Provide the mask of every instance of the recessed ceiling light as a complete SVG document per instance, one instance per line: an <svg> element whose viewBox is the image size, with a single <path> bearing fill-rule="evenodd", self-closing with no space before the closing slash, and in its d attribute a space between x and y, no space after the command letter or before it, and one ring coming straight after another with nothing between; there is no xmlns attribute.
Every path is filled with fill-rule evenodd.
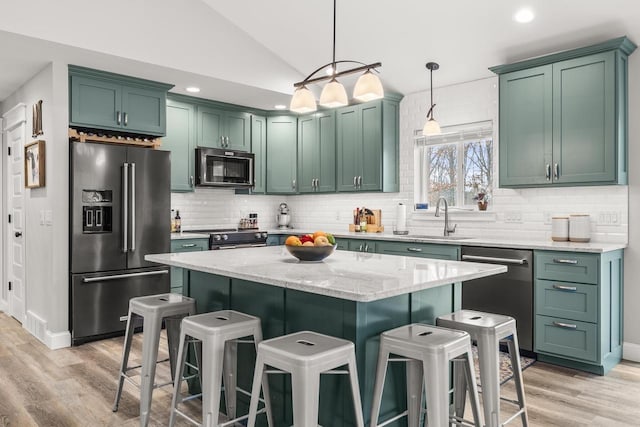
<svg viewBox="0 0 640 427"><path fill-rule="evenodd" d="M196 93L200 92L200 88L192 86L186 88L186 91L192 93Z"/></svg>
<svg viewBox="0 0 640 427"><path fill-rule="evenodd" d="M277 104L279 105L275 105L274 108L278 110L283 110L287 108L287 106L282 104Z"/></svg>
<svg viewBox="0 0 640 427"><path fill-rule="evenodd" d="M521 23L528 23L532 21L535 17L535 16L532 10L528 8L522 8L516 12L513 18L516 22Z"/></svg>

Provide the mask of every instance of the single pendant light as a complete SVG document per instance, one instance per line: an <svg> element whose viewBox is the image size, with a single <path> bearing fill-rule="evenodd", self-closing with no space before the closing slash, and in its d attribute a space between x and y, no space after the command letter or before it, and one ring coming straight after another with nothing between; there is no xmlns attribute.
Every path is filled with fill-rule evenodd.
<svg viewBox="0 0 640 427"><path fill-rule="evenodd" d="M359 77L355 86L353 95L354 99L364 102L382 98L384 97L384 92L382 84L379 78L368 69L363 75Z"/></svg>
<svg viewBox="0 0 640 427"><path fill-rule="evenodd" d="M328 83L324 87L322 91L319 103L321 106L329 108L334 108L348 105L348 100L346 91L343 85L334 78Z"/></svg>
<svg viewBox="0 0 640 427"><path fill-rule="evenodd" d="M432 80L433 71L439 69L439 64L432 62L428 62L425 67L430 70L430 107L427 114L427 120L423 128L423 135L428 136L437 135L441 133L441 129L439 124L433 117L433 112L435 105L433 102L433 78Z"/></svg>
<svg viewBox="0 0 640 427"><path fill-rule="evenodd" d="M296 89L290 103L290 110L299 113L308 113L316 111L317 109L315 97L311 91L305 86L302 86Z"/></svg>

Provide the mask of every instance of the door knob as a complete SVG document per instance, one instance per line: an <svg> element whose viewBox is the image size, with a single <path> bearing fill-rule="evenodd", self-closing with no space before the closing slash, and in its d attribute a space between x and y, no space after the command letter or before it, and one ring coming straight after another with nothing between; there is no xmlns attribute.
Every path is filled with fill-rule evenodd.
<svg viewBox="0 0 640 427"><path fill-rule="evenodd" d="M22 236L22 232L15 232L15 237L20 237Z"/></svg>

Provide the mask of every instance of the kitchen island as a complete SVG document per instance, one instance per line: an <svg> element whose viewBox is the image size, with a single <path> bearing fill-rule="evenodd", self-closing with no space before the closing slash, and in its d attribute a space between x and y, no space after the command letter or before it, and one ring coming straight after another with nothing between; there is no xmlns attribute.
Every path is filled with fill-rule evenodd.
<svg viewBox="0 0 640 427"><path fill-rule="evenodd" d="M506 272L505 266L365 253L337 251L321 263L303 263L292 257L283 246L273 247L147 255L147 260L188 270L188 280L184 283L183 294L196 298L199 312L232 309L261 317L265 339L302 330L310 330L351 340L355 345L365 422L369 417L377 357L379 333L412 322L433 324L437 316L460 309L461 287L459 282ZM321 379L320 424L324 426L353 426L351 401L345 376L328 375ZM382 411L384 417L405 409L404 367L397 363L389 369ZM285 376L270 376L275 425L291 425L290 386ZM238 350L238 384L249 391L255 354L250 346L240 346ZM242 412L249 400L245 399L238 404Z"/></svg>

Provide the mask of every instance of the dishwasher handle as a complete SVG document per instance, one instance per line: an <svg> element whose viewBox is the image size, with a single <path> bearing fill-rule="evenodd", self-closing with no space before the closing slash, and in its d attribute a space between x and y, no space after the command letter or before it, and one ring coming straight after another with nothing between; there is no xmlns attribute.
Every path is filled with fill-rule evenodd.
<svg viewBox="0 0 640 427"><path fill-rule="evenodd" d="M496 257L492 257L471 255L462 255L462 260L487 262L504 264L517 265L522 265L527 264L527 259L517 259Z"/></svg>

